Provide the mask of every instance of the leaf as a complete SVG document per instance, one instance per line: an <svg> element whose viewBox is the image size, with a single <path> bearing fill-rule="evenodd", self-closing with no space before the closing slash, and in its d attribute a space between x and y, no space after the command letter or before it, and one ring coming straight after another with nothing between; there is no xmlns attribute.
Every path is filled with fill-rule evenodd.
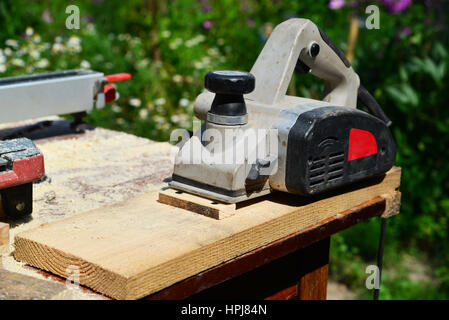
<svg viewBox="0 0 449 320"><path fill-rule="evenodd" d="M403 83L398 87L391 86L386 88L387 93L395 100L400 103L404 104L408 104L413 106L417 106L419 103L419 99L418 95L414 89L408 84L407 83ZM400 105L399 104L399 108L401 108L401 110L406 111L407 110Z"/></svg>
<svg viewBox="0 0 449 320"><path fill-rule="evenodd" d="M405 67L401 66L399 70L399 75L401 80L405 82L409 79L407 71Z"/></svg>
<svg viewBox="0 0 449 320"><path fill-rule="evenodd" d="M419 98L417 93L416 92L408 83L405 83L401 85L402 89L402 91L405 95L407 99L408 103L409 103L414 106L417 106L419 103Z"/></svg>
<svg viewBox="0 0 449 320"><path fill-rule="evenodd" d="M407 97L396 87L387 87L386 90L389 95L395 100L398 102L403 104L407 104L408 102Z"/></svg>
<svg viewBox="0 0 449 320"><path fill-rule="evenodd" d="M434 47L435 52L440 58L445 59L447 57L448 53L445 48L441 43L437 42Z"/></svg>

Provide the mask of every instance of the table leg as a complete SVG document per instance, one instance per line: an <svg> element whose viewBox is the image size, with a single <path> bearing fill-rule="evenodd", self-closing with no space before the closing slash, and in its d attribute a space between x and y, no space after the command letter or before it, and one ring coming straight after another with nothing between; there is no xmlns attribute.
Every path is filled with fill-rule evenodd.
<svg viewBox="0 0 449 320"><path fill-rule="evenodd" d="M304 300L325 300L327 292L328 270L329 257L330 237L329 237L301 250L300 255L300 279L297 288L297 299Z"/></svg>

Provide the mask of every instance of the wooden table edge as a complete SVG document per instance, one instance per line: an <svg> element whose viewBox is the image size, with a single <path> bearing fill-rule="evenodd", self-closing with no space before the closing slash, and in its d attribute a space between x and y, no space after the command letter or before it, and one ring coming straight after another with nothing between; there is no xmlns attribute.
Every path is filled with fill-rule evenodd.
<svg viewBox="0 0 449 320"><path fill-rule="evenodd" d="M152 294L144 298L150 300L169 300L184 299L192 295L219 284L225 281L236 277L268 263L273 261L328 237L338 232L374 217L382 215L386 208L386 202L385 198L379 196L375 198L346 211L321 221L307 228L242 255L176 283L158 292Z"/></svg>

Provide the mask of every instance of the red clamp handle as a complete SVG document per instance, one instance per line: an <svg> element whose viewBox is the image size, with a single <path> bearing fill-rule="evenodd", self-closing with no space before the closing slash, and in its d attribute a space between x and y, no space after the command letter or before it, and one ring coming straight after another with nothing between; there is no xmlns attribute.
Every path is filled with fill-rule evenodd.
<svg viewBox="0 0 449 320"><path fill-rule="evenodd" d="M129 80L132 78L131 74L125 73L117 73L119 74L106 75L105 77L108 83L115 82ZM111 102L115 100L116 98L116 90L113 85L104 85L104 89L105 99L106 102Z"/></svg>
<svg viewBox="0 0 449 320"><path fill-rule="evenodd" d="M116 97L116 91L113 85L105 85L104 88L105 100L106 102L110 102L115 101Z"/></svg>
<svg viewBox="0 0 449 320"><path fill-rule="evenodd" d="M125 73L117 73L119 74L106 75L105 78L106 78L108 82L115 82L129 80L132 78L131 74Z"/></svg>

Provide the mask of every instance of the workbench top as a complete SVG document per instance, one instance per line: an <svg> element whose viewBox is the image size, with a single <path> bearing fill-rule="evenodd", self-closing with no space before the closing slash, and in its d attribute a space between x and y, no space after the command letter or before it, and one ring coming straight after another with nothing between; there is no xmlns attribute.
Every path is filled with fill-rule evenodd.
<svg viewBox="0 0 449 320"><path fill-rule="evenodd" d="M52 125L31 133L28 137L31 138L44 155L45 167L47 177L46 181L33 185L33 211L31 219L15 222L0 216L0 221L10 222L10 246L0 260L3 269L40 279L46 279L43 275L15 260L12 255L14 238L18 233L35 228L41 224L56 221L107 205L111 205L160 188L164 179L170 176L172 171L171 154L172 146L167 143L160 143L121 132L91 127L83 133L75 133L70 127L70 121L55 117L48 117L39 119L0 125L0 135L8 135L21 129L43 121L53 121ZM78 298L92 298L87 295L78 295ZM20 281L14 274L14 282ZM23 282L28 283L28 279L24 278Z"/></svg>
<svg viewBox="0 0 449 320"><path fill-rule="evenodd" d="M281 193L269 195L240 208L233 217L217 220L157 202L157 194L171 174L175 148L167 143L159 143L127 134L98 128L91 128L82 134L74 134L66 120L55 119L53 126L35 132L30 136L44 154L47 180L34 185L34 209L31 219L11 224L11 243L8 254L2 256L3 269L45 279L44 274L17 261L22 261L65 278L70 276L72 266L79 268L81 284L107 296L122 299L142 298L226 263L282 239L302 239L301 231L312 229L313 237L326 236L384 212L397 213L397 207L385 199L394 198L400 183L400 168L393 168L383 179L349 188L342 192L307 200ZM100 298L104 297L84 290L72 291L82 298ZM364 206L375 210L362 211ZM60 291L56 297L65 296ZM358 218L359 212L365 216Z"/></svg>

